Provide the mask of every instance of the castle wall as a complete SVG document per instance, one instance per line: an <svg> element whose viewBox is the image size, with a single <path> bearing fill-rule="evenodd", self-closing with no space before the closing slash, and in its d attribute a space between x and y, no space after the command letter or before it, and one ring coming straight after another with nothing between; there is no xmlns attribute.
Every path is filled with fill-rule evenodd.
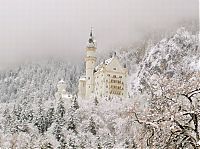
<svg viewBox="0 0 200 149"><path fill-rule="evenodd" d="M127 76L127 72L126 69L120 67L116 65L115 65L108 66L112 68L116 68L116 71L108 69L108 67L101 69L103 70L97 72L94 74L95 78L95 93L98 98L104 97L115 96L126 97L127 95L127 84L126 80ZM121 70L122 71L117 71L117 70Z"/></svg>
<svg viewBox="0 0 200 149"><path fill-rule="evenodd" d="M96 49L95 47L91 48L92 47L86 49L87 53L85 60L86 64L86 92L85 97L88 98L90 97L93 92L94 94L94 70L96 62L96 60L95 53Z"/></svg>
<svg viewBox="0 0 200 149"><path fill-rule="evenodd" d="M86 67L86 75L84 79L80 79L79 82L79 96L85 98L90 98L93 93L94 93L94 95L100 98L102 97L117 96L126 97L127 93L127 84L126 80L127 74L127 69L122 67L117 57L115 56L105 61L98 66L97 65L97 69L95 69L96 59L96 44L93 38L92 32L91 30L90 36L87 47L86 48L86 55L85 59ZM98 71L94 73L94 69Z"/></svg>
<svg viewBox="0 0 200 149"><path fill-rule="evenodd" d="M86 83L85 79L83 80L84 79L79 79L78 93L78 96L82 98L84 98L86 93Z"/></svg>

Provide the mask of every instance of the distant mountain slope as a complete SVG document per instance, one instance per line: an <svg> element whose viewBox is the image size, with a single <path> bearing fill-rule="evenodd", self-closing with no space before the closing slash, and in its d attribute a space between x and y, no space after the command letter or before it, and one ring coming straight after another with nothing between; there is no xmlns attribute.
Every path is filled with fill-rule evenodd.
<svg viewBox="0 0 200 149"><path fill-rule="evenodd" d="M0 73L0 101L7 102L13 100L26 98L30 99L37 98L43 98L47 99L50 98L54 98L54 94L56 90L56 86L59 79L64 79L66 82L68 86L67 90L70 92L75 93L77 90L77 83L79 75L81 70L78 67L63 61L49 60L49 61L25 64L13 69L1 72Z"/></svg>
<svg viewBox="0 0 200 149"><path fill-rule="evenodd" d="M155 70L154 74L155 73L164 73L168 71L176 71L181 67L179 66L186 67L194 60L199 57L198 42L198 37L197 35L193 35L187 31L183 28L179 28L181 29L178 29L176 34L170 38L166 38L157 43L156 46L150 49L145 58L144 63L143 70L147 69L146 70L151 72Z"/></svg>

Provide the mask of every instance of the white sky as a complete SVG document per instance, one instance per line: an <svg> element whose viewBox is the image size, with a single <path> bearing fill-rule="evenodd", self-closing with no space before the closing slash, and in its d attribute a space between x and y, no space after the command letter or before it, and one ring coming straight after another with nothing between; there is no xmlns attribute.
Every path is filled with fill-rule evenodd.
<svg viewBox="0 0 200 149"><path fill-rule="evenodd" d="M26 59L36 58L57 57L61 57L75 62L80 60L83 56L85 51L84 49L89 35L90 27L93 26L98 44L98 51L101 52L112 48L130 45L132 43L141 39L150 32L159 29L164 29L174 27L182 21L198 20L198 9L199 5L198 0L0 0L0 66L6 66L13 63L22 62Z"/></svg>

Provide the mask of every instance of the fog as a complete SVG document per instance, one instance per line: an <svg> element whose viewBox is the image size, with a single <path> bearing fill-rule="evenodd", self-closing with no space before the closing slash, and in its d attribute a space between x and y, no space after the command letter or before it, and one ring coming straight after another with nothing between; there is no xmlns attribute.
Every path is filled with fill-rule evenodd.
<svg viewBox="0 0 200 149"><path fill-rule="evenodd" d="M90 27L94 27L94 32L98 47L98 52L100 53L114 48L126 46L143 39L146 35L155 31L178 27L182 21L194 21L198 22L198 9L199 7L198 0L0 0L0 67L5 67L17 63L22 63L26 60L37 59L45 59L49 57L62 58L74 62L79 62L83 57L85 50L85 46L89 36Z"/></svg>

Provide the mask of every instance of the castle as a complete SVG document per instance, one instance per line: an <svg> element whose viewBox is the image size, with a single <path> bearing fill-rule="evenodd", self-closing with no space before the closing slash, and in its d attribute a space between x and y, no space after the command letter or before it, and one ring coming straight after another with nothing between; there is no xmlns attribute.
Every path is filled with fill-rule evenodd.
<svg viewBox="0 0 200 149"><path fill-rule="evenodd" d="M115 53L115 55L114 55L110 58L102 62L98 65L96 67L96 51L97 47L96 46L96 42L94 39L92 30L91 30L89 39L86 47L86 51L85 64L86 62L85 76L80 77L79 81L78 92L78 96L85 99L89 98L93 95L98 98L105 97L110 97L114 96L125 97L127 96L127 76L128 72L127 68L120 63L118 58Z"/></svg>
<svg viewBox="0 0 200 149"><path fill-rule="evenodd" d="M66 82L63 82L65 81L61 79L58 83L57 86L57 92L55 93L55 97L57 100L62 99L72 100L73 96L68 92L66 90L67 86Z"/></svg>

